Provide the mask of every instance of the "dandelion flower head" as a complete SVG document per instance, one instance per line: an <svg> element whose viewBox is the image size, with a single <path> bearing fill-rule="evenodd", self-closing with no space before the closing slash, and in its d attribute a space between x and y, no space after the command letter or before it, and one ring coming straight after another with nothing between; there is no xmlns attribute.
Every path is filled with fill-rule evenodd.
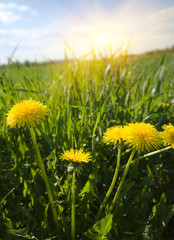
<svg viewBox="0 0 174 240"><path fill-rule="evenodd" d="M10 126L11 128L15 128L13 127L18 126L18 128L26 126L31 127L35 127L35 125L45 118L45 117L48 113L48 108L41 103L37 101L30 99L28 100L24 100L21 102L14 105L8 113L7 116L7 126Z"/></svg>
<svg viewBox="0 0 174 240"><path fill-rule="evenodd" d="M171 145L171 146L174 150L174 126L171 124L167 125L163 125L163 127L161 127L165 130L162 132L161 131L162 140L163 138L164 145Z"/></svg>
<svg viewBox="0 0 174 240"><path fill-rule="evenodd" d="M142 123L131 123L124 127L123 134L123 139L126 141L124 142L130 146L128 147L132 147L134 148L139 152L146 150L149 151L156 149L161 146L162 142L162 140L160 134L155 128L154 126L146 123L140 122Z"/></svg>
<svg viewBox="0 0 174 240"><path fill-rule="evenodd" d="M74 162L78 162L78 163L82 162L86 162L86 163L90 161L91 159L91 157L89 153L84 153L82 149L78 150L76 150L72 148L70 150L66 150L61 156L61 159L68 160Z"/></svg>
<svg viewBox="0 0 174 240"><path fill-rule="evenodd" d="M115 144L113 145L121 144L122 140L122 137L123 127L118 125L118 126L111 127L107 129L105 133L104 132L103 141L107 144Z"/></svg>
<svg viewBox="0 0 174 240"><path fill-rule="evenodd" d="M165 108L169 107L169 104L164 102L163 101L162 107Z"/></svg>

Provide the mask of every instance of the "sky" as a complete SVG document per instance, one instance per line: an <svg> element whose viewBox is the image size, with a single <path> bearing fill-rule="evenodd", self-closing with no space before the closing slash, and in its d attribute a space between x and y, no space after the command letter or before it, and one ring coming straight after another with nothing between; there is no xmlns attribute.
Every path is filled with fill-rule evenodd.
<svg viewBox="0 0 174 240"><path fill-rule="evenodd" d="M68 58L72 58L72 50L76 57L80 57L90 52L91 48L98 49L103 53L105 49L107 54L109 54L109 46L111 46L113 52L120 48L125 49L129 44L129 53L139 54L148 51L174 46L174 0L71 0L0 0L0 64L6 63L11 56L13 61L19 61L24 62L25 60L34 61L57 60L64 59L65 49L67 49Z"/></svg>

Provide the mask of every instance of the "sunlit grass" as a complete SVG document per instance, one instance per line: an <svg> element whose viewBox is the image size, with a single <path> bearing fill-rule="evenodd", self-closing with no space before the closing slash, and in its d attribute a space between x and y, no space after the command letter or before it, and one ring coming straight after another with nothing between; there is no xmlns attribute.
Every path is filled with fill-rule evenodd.
<svg viewBox="0 0 174 240"><path fill-rule="evenodd" d="M76 200L76 224L76 239L96 239L96 235L104 239L105 235L110 239L127 239L132 235L136 240L147 234L149 238L159 239L160 235L166 236L165 228L171 231L168 221L172 219L173 195L168 193L173 191L173 174L172 170L173 158L171 147L166 147L167 152L156 151L155 153L143 156L135 156L134 159L140 159L139 164L132 159L135 153L131 155L128 174L122 182L121 190L115 206L110 213L110 207L123 173L130 154L125 146L118 153L118 149L106 144L103 140L103 135L107 128L130 123L141 122L149 123L161 131L164 124L173 123L173 91L174 87L173 70L170 63L174 56L163 55L153 56L130 57L125 53L110 50L107 58L98 50L93 49L90 54L91 60L85 58L69 60L67 55L64 62L57 64L46 64L40 65L36 63L27 67L25 65L13 63L0 69L0 84L1 88L0 105L1 116L0 121L1 144L0 177L1 188L0 204L0 211L2 218L0 218L1 233L4 239L14 240L24 237L30 239L52 239L56 234L49 203L41 175L34 153L34 148L31 142L30 132L27 128L11 129L6 124L6 115L13 105L25 99L33 99L41 102L49 108L49 116L36 129L36 137L53 195L54 203L58 213L58 218L64 239L71 239L71 183L73 182L72 165L67 165L67 161L62 161L60 155L68 149L82 149L86 152L91 154L92 160L87 164L82 162L76 172L76 190L73 195ZM100 222L95 222L96 216L114 176L117 153L118 155L119 169L116 173L117 182L113 184L113 188L100 213ZM113 143L119 142L117 137ZM169 103L166 108L163 103Z"/></svg>

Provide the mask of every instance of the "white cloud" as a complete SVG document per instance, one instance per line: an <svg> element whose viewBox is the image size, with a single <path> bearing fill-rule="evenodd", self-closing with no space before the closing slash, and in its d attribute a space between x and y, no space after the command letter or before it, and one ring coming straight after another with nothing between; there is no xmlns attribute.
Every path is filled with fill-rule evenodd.
<svg viewBox="0 0 174 240"><path fill-rule="evenodd" d="M8 31L5 29L0 29L0 35L6 35Z"/></svg>
<svg viewBox="0 0 174 240"><path fill-rule="evenodd" d="M3 4L5 3L0 3L0 9L8 10L11 9L15 9L21 11L26 11L30 10L30 7L26 5L18 5L15 3L9 2L11 3Z"/></svg>
<svg viewBox="0 0 174 240"><path fill-rule="evenodd" d="M21 47L26 50L27 48L30 49L30 48L39 49L44 45L46 48L47 43L53 40L54 39L60 40L59 35L61 34L56 30L58 29L55 29L47 27L48 28L33 28L28 30L26 29L0 29L0 39L2 40L6 39L5 40L4 42L7 47L10 48L17 46L19 43L20 45L20 49Z"/></svg>
<svg viewBox="0 0 174 240"><path fill-rule="evenodd" d="M170 8L163 9L157 12L155 12L152 14L151 14L150 18L162 21L164 21L174 18L174 7L170 7Z"/></svg>
<svg viewBox="0 0 174 240"><path fill-rule="evenodd" d="M13 9L17 7L18 6L14 3L9 3L6 5L6 9L7 8Z"/></svg>
<svg viewBox="0 0 174 240"><path fill-rule="evenodd" d="M30 10L30 7L26 5L20 5L19 7L18 5L18 10L22 12L24 12Z"/></svg>
<svg viewBox="0 0 174 240"><path fill-rule="evenodd" d="M5 4L4 3L0 3L0 9L4 9L5 8Z"/></svg>
<svg viewBox="0 0 174 240"><path fill-rule="evenodd" d="M6 24L8 24L13 23L13 22L18 20L21 19L20 12L23 12L30 11L30 9L32 14L32 10L31 10L29 6L25 5L18 5L15 3L9 2L11 3L4 4L6 3L0 3L0 22Z"/></svg>
<svg viewBox="0 0 174 240"><path fill-rule="evenodd" d="M24 61L27 59L31 61L43 61L49 58L54 60L55 59L63 58L64 50L64 44L57 36L57 31L58 30L47 27L48 28L35 28L31 29L28 31L24 29L16 29L9 31L4 29L0 29L0 43L2 47L0 49L1 54L0 59L0 64L3 63L7 62L8 57L12 54L17 45L18 47L13 58L14 62L16 60ZM1 39L6 39L6 41L1 41Z"/></svg>
<svg viewBox="0 0 174 240"><path fill-rule="evenodd" d="M15 21L20 19L20 16L16 15L9 11L0 10L0 22L7 24L9 24Z"/></svg>
<svg viewBox="0 0 174 240"><path fill-rule="evenodd" d="M33 28L28 30L26 29L19 29L21 28L15 29L0 29L0 35L6 35L6 37L9 37L15 39L19 39L20 41L26 38L30 37L30 39L42 38L49 37L53 37L58 35L58 31L56 29L50 28L46 27L48 28Z"/></svg>
<svg viewBox="0 0 174 240"><path fill-rule="evenodd" d="M18 6L14 3L10 3L4 4L5 3L0 3L0 9L7 9L5 10L9 9L13 9L17 7Z"/></svg>

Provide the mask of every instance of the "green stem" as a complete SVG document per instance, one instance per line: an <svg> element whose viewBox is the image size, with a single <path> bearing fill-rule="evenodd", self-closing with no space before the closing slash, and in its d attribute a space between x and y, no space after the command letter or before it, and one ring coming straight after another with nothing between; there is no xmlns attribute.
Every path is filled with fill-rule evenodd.
<svg viewBox="0 0 174 240"><path fill-rule="evenodd" d="M58 236L60 236L60 228L59 226L57 212L55 207L53 198L51 190L48 179L46 174L45 169L40 153L37 143L35 133L33 128L30 128L30 131L32 139L36 153L38 159L39 165L43 179L45 183L46 188L49 200L49 201L51 208L53 216L53 218L56 228Z"/></svg>
<svg viewBox="0 0 174 240"><path fill-rule="evenodd" d="M109 197L110 196L115 185L115 183L117 179L120 165L121 153L121 147L119 144L118 148L117 161L117 162L114 175L110 186L101 205L100 206L99 210L96 217L95 221L99 221L97 220L99 219L103 209Z"/></svg>
<svg viewBox="0 0 174 240"><path fill-rule="evenodd" d="M133 158L136 151L135 149L134 149L131 154L127 163L125 169L123 173L123 176L122 177L116 193L113 200L111 205L110 208L110 212L112 212L116 203L117 200L122 189L122 187L128 172L130 166Z"/></svg>
<svg viewBox="0 0 174 240"><path fill-rule="evenodd" d="M75 166L73 170L72 185L72 199L71 214L71 230L72 240L75 240L75 184L76 172L76 168Z"/></svg>
<svg viewBox="0 0 174 240"><path fill-rule="evenodd" d="M161 153L172 148L171 146L168 146L162 149L151 152L139 157L139 161L141 159L143 159L147 157L153 156L153 155ZM136 159L132 161L137 161L137 159Z"/></svg>

